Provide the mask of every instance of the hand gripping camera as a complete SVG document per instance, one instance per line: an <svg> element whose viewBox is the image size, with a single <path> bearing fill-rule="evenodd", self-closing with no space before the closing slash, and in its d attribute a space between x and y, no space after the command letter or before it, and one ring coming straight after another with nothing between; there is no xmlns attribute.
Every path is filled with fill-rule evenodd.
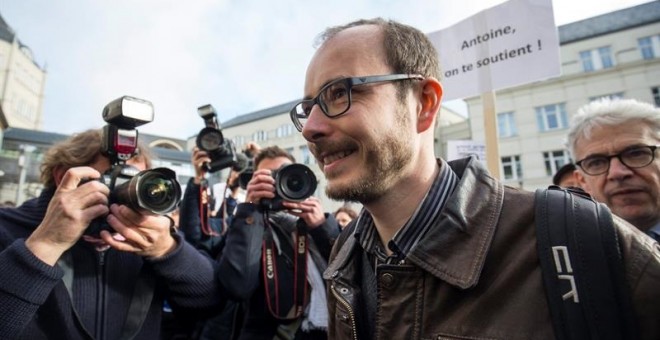
<svg viewBox="0 0 660 340"><path fill-rule="evenodd" d="M154 113L153 105L148 101L128 96L124 96L111 102L105 106L102 117L108 124L103 128L102 153L110 159L111 168L103 174L98 180L110 188L109 203L115 203L125 205L142 214L163 215L176 209L181 198L181 189L176 177L175 172L167 168L161 168L139 171L135 168L125 163L138 153L138 131L134 128L147 123L153 121ZM102 219L93 222L87 230L88 234L97 234L102 230L111 230L110 226Z"/></svg>
<svg viewBox="0 0 660 340"><path fill-rule="evenodd" d="M208 172L212 173L232 166L236 171L240 171L240 163L236 156L235 148L232 142L224 138L217 120L217 115L215 110L212 105L208 104L198 108L198 113L204 120L206 127L199 132L196 139L196 144L198 148L208 153L211 161L203 165Z"/></svg>
<svg viewBox="0 0 660 340"><path fill-rule="evenodd" d="M276 194L273 199L260 199L258 210L263 211L274 211L285 210L288 209L282 205L283 201L288 201L301 202L313 195L317 186L317 179L312 170L302 164L287 164L272 172L272 176L275 180Z"/></svg>

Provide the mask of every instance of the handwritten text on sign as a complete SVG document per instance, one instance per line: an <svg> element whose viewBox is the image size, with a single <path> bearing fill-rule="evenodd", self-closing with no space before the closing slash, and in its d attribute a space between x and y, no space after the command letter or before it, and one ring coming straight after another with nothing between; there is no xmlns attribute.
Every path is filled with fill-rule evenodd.
<svg viewBox="0 0 660 340"><path fill-rule="evenodd" d="M483 11L448 28L428 34L438 52L443 75L444 100L456 99L479 95L485 92L523 84L549 78L560 74L558 30L555 26L551 0L511 0L498 6Z"/></svg>

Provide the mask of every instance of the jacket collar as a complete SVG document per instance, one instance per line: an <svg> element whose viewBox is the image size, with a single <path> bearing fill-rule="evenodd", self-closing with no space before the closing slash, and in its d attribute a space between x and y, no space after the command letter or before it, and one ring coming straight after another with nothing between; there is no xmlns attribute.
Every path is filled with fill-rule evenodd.
<svg viewBox="0 0 660 340"><path fill-rule="evenodd" d="M500 217L503 202L504 190L503 185L489 175L486 170L476 158L467 158L448 163L461 180L443 209L437 222L411 252L406 260L450 284L463 289L471 288L477 284ZM326 271L326 278L330 278L335 272L351 263L353 251L360 247L354 234L359 221L351 226L348 237Z"/></svg>

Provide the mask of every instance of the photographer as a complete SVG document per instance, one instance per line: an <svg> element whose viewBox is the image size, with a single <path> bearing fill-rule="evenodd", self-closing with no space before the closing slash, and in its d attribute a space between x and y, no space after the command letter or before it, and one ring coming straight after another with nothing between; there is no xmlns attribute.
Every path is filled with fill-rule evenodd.
<svg viewBox="0 0 660 340"><path fill-rule="evenodd" d="M224 244L224 234L231 223L237 204L244 200L244 196L239 185L239 178L240 172L232 168L228 177L223 199L217 211L210 212L213 206L208 188L210 186L206 179L208 171L207 165L213 162L209 153L195 146L192 151L191 161L195 171L195 176L189 180L180 207L182 216L180 229L184 234L187 241L197 248L207 253L214 258L218 256ZM250 141L243 152L248 163L259 150L258 144Z"/></svg>
<svg viewBox="0 0 660 340"><path fill-rule="evenodd" d="M208 253L211 257L215 258L221 249L221 237L223 232L221 216L216 213L211 213L209 209L213 208L209 201L213 199L209 194L208 185L205 178L207 172L203 164L210 162L209 154L194 146L191 160L195 170L195 177L189 179L180 207L181 220L180 229L185 236L186 240L198 249ZM216 214L217 218L212 216Z"/></svg>
<svg viewBox="0 0 660 340"><path fill-rule="evenodd" d="M226 236L226 244L220 259L219 278L230 298L249 301L246 318L241 334L241 339L322 339L327 337L327 310L324 285L321 274L326 267L330 251L339 229L334 217L324 212L318 199L310 197L301 202L282 201L283 211L271 211L267 202L271 202L270 208L275 207L276 181L273 177L273 170L295 163L295 159L283 149L272 145L261 150L254 160L255 171L247 186L246 202L238 205L233 221Z"/></svg>
<svg viewBox="0 0 660 340"><path fill-rule="evenodd" d="M213 262L181 239L173 230L173 223L165 216L141 214L124 205L112 204L108 206L111 189L97 179L111 167L111 161L102 153L103 135L100 130L89 130L73 136L51 147L44 157L41 178L45 187L41 195L15 208L0 208L0 268L4 269L0 281L0 339L49 339L54 337L72 339L159 339L162 306L165 298L177 309L203 312L221 307L223 303L214 274ZM151 166L147 148L138 144L139 154L125 162L139 169L147 169ZM89 233L89 226L99 219L105 220L112 230L103 230L98 234Z"/></svg>
<svg viewBox="0 0 660 340"><path fill-rule="evenodd" d="M188 242L196 248L216 258L220 255L225 243L226 226L230 224L236 205L242 200L239 195L238 172L231 168L225 191L225 197L218 210L212 214L208 210L212 208L206 182L207 166L212 161L207 152L194 147L191 160L195 170L195 177L189 179L180 207L181 221L180 228ZM233 339L237 336L244 311L241 302L228 301L221 313L206 320L192 320L186 315L175 315L175 321L190 328L188 338L209 340L214 339Z"/></svg>

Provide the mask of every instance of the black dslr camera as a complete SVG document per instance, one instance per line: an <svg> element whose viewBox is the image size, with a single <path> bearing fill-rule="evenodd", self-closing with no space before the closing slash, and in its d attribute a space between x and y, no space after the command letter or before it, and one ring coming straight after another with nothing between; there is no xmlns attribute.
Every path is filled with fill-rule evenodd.
<svg viewBox="0 0 660 340"><path fill-rule="evenodd" d="M290 201L301 202L313 195L317 186L317 179L312 170L302 164L287 164L272 172L272 176L275 180L276 196L272 199L261 199L258 208L261 211L278 211L288 209L282 205L283 201Z"/></svg>
<svg viewBox="0 0 660 340"><path fill-rule="evenodd" d="M98 180L110 188L109 204L115 203L125 205L142 214L163 215L176 209L181 198L181 189L176 177L175 172L167 168L158 168L149 170L139 171L135 168L125 163L138 153L138 131L134 128L147 123L153 121L154 113L153 105L148 101L128 96L124 96L111 102L105 106L102 117L108 124L103 128L102 147L102 153L110 159L111 168L103 174ZM98 219L93 222L87 230L88 234L96 235L102 230L112 230L104 219Z"/></svg>
<svg viewBox="0 0 660 340"><path fill-rule="evenodd" d="M240 187L246 191L248 182L251 180L254 170L254 155L248 150L244 150L241 157L246 158L245 165L238 175L238 183Z"/></svg>
<svg viewBox="0 0 660 340"><path fill-rule="evenodd" d="M204 120L206 127L199 132L196 139L196 144L198 148L208 153L211 161L203 165L207 172L212 173L232 166L236 171L240 171L240 163L236 155L235 148L232 142L224 138L217 120L217 115L215 110L212 105L208 104L198 108L198 113Z"/></svg>

